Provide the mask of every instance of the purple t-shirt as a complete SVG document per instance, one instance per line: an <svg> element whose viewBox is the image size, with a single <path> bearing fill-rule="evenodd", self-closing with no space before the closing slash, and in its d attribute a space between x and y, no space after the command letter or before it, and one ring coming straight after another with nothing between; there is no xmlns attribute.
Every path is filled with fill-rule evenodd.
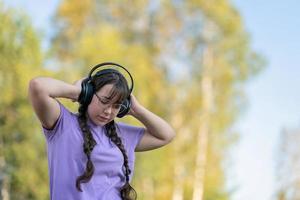
<svg viewBox="0 0 300 200"><path fill-rule="evenodd" d="M50 182L50 196L51 200L121 200L120 193L120 188L125 184L125 176L123 172L123 155L119 149L104 133L104 127L88 122L90 129L97 144L94 148L91 154L91 158L95 169L93 176L88 183L81 183L82 192L77 191L75 184L77 177L84 172L87 160L86 156L83 151L83 136L77 120L77 115L69 111L60 103L60 115L55 127L51 130L43 129L47 142L48 163ZM123 123L117 123L117 131L127 152L129 162L129 166L132 172L130 176L130 181L134 170L135 152L135 148L144 134L144 128L127 125Z"/></svg>

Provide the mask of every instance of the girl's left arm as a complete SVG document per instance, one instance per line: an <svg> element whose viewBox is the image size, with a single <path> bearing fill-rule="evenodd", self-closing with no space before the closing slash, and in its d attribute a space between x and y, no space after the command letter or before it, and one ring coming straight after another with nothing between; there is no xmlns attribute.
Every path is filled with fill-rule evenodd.
<svg viewBox="0 0 300 200"><path fill-rule="evenodd" d="M145 151L155 149L163 146L167 144L172 141L172 140L175 136L175 133L172 127L164 120L155 114L150 111L140 104L139 103L133 95L131 95L131 100L132 104L131 109L129 113L131 115L137 119L144 125L146 129L144 134L136 148L135 151Z"/></svg>

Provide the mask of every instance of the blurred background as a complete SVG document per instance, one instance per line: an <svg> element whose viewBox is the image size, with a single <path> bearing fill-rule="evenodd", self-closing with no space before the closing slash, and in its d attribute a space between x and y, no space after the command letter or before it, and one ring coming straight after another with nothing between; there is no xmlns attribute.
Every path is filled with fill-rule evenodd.
<svg viewBox="0 0 300 200"><path fill-rule="evenodd" d="M282 1L202 0L154 0L150 1L58 0L47 1L29 0L0 0L0 90L2 94L0 98L0 200L49 199L46 148L41 128L27 99L27 90L29 79L39 75L56 77L70 83L86 75L91 67L100 62L113 61L124 65L131 71L135 81L134 93L144 105L170 122L177 132L177 136L171 144L157 150L137 154L133 185L138 194L139 200L300 200L300 194L300 107L300 68L299 64L300 46L299 38L300 30L299 1L293 0ZM71 102L65 101L66 105L76 113L77 105ZM123 121L135 124L139 123L129 117Z"/></svg>

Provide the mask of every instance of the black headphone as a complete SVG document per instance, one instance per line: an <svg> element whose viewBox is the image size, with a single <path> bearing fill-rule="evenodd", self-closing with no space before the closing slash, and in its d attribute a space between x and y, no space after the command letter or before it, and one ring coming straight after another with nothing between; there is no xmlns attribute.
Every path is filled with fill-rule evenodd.
<svg viewBox="0 0 300 200"><path fill-rule="evenodd" d="M118 70L110 68L101 70L99 71L93 76L92 75L95 70L101 67L106 66L115 66L124 69L128 74L130 78L131 82L131 86L129 89L130 92L128 97L121 103L122 105L120 110L116 116L120 118L124 116L129 112L131 105L130 95L133 89L133 85L134 85L132 76L126 68L116 63L110 62L106 62L104 63L100 63L93 67L89 74L87 78L82 81L81 86L81 92L77 101L81 104L85 105L89 105L93 97L95 91L93 83L91 81L94 76L99 76L105 74L116 73L120 73Z"/></svg>

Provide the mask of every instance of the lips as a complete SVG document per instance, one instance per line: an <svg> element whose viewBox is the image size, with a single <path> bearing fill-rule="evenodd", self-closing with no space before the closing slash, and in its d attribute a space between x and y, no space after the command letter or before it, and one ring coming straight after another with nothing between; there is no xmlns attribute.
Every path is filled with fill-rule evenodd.
<svg viewBox="0 0 300 200"><path fill-rule="evenodd" d="M100 116L97 118L102 121L108 121L110 119L105 117Z"/></svg>

